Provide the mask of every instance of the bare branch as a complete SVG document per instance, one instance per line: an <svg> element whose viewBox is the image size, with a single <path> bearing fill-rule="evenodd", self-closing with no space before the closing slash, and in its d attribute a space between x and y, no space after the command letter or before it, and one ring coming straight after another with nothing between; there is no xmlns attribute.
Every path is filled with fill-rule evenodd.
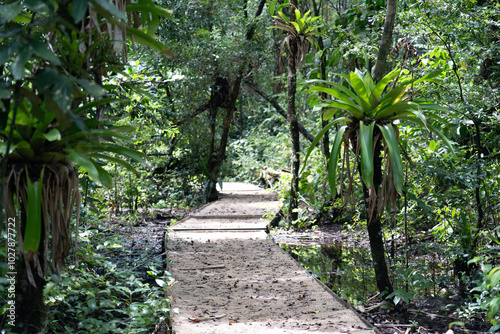
<svg viewBox="0 0 500 334"><path fill-rule="evenodd" d="M243 82L247 87L251 89L259 95L265 100L269 102L276 110L280 115L286 119L287 118L287 114L285 110L281 107L274 97L272 97L268 95L255 85L256 84L248 81ZM313 142L314 138L314 137L311 133L307 131L303 125L299 123L298 126L300 132L305 138L311 142Z"/></svg>

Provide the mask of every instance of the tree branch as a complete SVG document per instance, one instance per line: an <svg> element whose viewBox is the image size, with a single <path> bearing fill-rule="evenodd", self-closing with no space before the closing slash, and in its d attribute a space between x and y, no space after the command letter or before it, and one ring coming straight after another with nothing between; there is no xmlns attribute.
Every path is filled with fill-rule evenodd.
<svg viewBox="0 0 500 334"><path fill-rule="evenodd" d="M396 12L397 0L387 0L387 10L384 24L384 28L381 42L376 62L371 71L372 76L375 82L380 81L384 75L386 65L386 61L389 54L391 50L392 44L392 37L395 21Z"/></svg>
<svg viewBox="0 0 500 334"><path fill-rule="evenodd" d="M286 119L287 118L287 114L285 110L281 107L274 97L272 97L268 95L259 88L253 83L246 80L244 83L247 87L251 89L272 105L281 116ZM299 131L305 138L311 142L313 142L314 138L314 137L311 133L307 131L303 125L299 123L298 125Z"/></svg>
<svg viewBox="0 0 500 334"><path fill-rule="evenodd" d="M202 113L208 109L210 105L210 100L197 109L192 113L179 120L173 122L173 125L178 126L193 118L198 115Z"/></svg>

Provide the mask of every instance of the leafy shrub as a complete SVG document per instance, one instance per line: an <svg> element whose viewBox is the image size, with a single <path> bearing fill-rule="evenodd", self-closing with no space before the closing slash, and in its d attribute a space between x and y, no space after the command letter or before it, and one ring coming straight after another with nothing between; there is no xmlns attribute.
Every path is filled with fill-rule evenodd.
<svg viewBox="0 0 500 334"><path fill-rule="evenodd" d="M45 301L47 308L47 331L55 333L143 333L154 328L159 323L166 319L170 310L169 302L165 294L166 288L174 281L169 273L161 270L161 257L152 260L149 251L145 249L140 251L139 257L121 245L122 241L120 236L114 236L103 238L98 235L96 230L87 230L80 233L82 243L76 255L80 260L78 265L72 265L59 277L53 276L45 290ZM123 257L138 257L132 263L120 263ZM143 268L141 264L148 262L148 268Z"/></svg>

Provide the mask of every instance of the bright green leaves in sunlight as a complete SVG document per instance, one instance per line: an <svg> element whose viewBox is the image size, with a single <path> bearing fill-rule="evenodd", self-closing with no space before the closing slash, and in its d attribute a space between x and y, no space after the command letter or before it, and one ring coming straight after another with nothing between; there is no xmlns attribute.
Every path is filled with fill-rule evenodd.
<svg viewBox="0 0 500 334"><path fill-rule="evenodd" d="M444 118L433 113L433 111L447 111L446 109L428 101L414 100L410 88L427 80L435 81L440 72L436 71L414 81L411 87L411 81L404 77L404 73L399 69L390 72L376 84L369 73L363 73L357 70L348 74L337 74L349 85L321 80L312 80L307 82L314 85L305 92L321 92L329 94L332 99L326 99L319 105L324 108L323 119L332 121L318 134L307 152L305 160L307 159L320 140L334 124L344 124L336 132L328 168L330 186L332 193L336 193L337 171L337 165L342 147L346 149L351 148L355 154L353 171L358 163L361 179L367 188L372 188L374 184L374 175L378 172L386 175L385 196L382 200L394 199L395 193L402 193L404 180L403 165L399 147L400 143L398 123L403 120L412 122L435 133L453 150L451 142L442 135L438 128L438 124L430 125L428 118L441 124L445 123ZM348 161L349 155L344 154L343 164L352 163ZM403 84L397 84L400 77L403 77ZM353 176L349 175L349 183L354 182ZM381 185L382 180L377 180L376 188Z"/></svg>
<svg viewBox="0 0 500 334"><path fill-rule="evenodd" d="M359 124L359 130L360 150L361 148L360 157L360 165L363 183L364 182L368 188L372 186L374 172L373 149L373 137L375 122L373 122L369 125L365 125L362 121Z"/></svg>
<svg viewBox="0 0 500 334"><path fill-rule="evenodd" d="M389 171L392 175L389 175L392 179L394 183L394 187L399 193L403 190L404 176L403 167L399 150L399 142L396 128L390 124L386 124L384 125L378 125L383 135L386 146L389 152L389 156L391 164Z"/></svg>

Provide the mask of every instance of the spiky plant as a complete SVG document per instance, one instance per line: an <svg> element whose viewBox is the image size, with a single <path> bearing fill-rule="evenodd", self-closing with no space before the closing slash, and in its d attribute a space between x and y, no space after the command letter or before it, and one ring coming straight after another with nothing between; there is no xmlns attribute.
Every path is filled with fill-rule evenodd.
<svg viewBox="0 0 500 334"><path fill-rule="evenodd" d="M326 132L334 126L338 127L333 140L333 144L328 165L328 179L332 195L337 194L338 181L343 185L344 175L347 175L348 186L346 192L341 188L340 194L346 199L352 194L355 181L355 171L357 170L362 181L367 217L367 224L377 284L381 293L387 295L394 291L388 274L381 230L381 217L387 203L395 204L397 194L403 192L404 176L400 149L399 128L399 121L412 122L435 133L452 148L451 143L428 119L445 124L444 120L433 111L447 111L446 109L429 101L413 99L413 91L409 88L426 81L433 81L441 72L433 72L418 80L408 80L398 83L402 70L393 70L375 84L369 72L365 74L357 70L348 74L337 74L348 83L349 87L333 82L315 80L313 83L318 84L310 88L308 92L323 92L332 96L332 100L324 101L322 105L325 109L323 119L332 121L316 136L306 155L306 160ZM338 161L342 156L342 172L338 178ZM352 153L354 163L350 165Z"/></svg>

